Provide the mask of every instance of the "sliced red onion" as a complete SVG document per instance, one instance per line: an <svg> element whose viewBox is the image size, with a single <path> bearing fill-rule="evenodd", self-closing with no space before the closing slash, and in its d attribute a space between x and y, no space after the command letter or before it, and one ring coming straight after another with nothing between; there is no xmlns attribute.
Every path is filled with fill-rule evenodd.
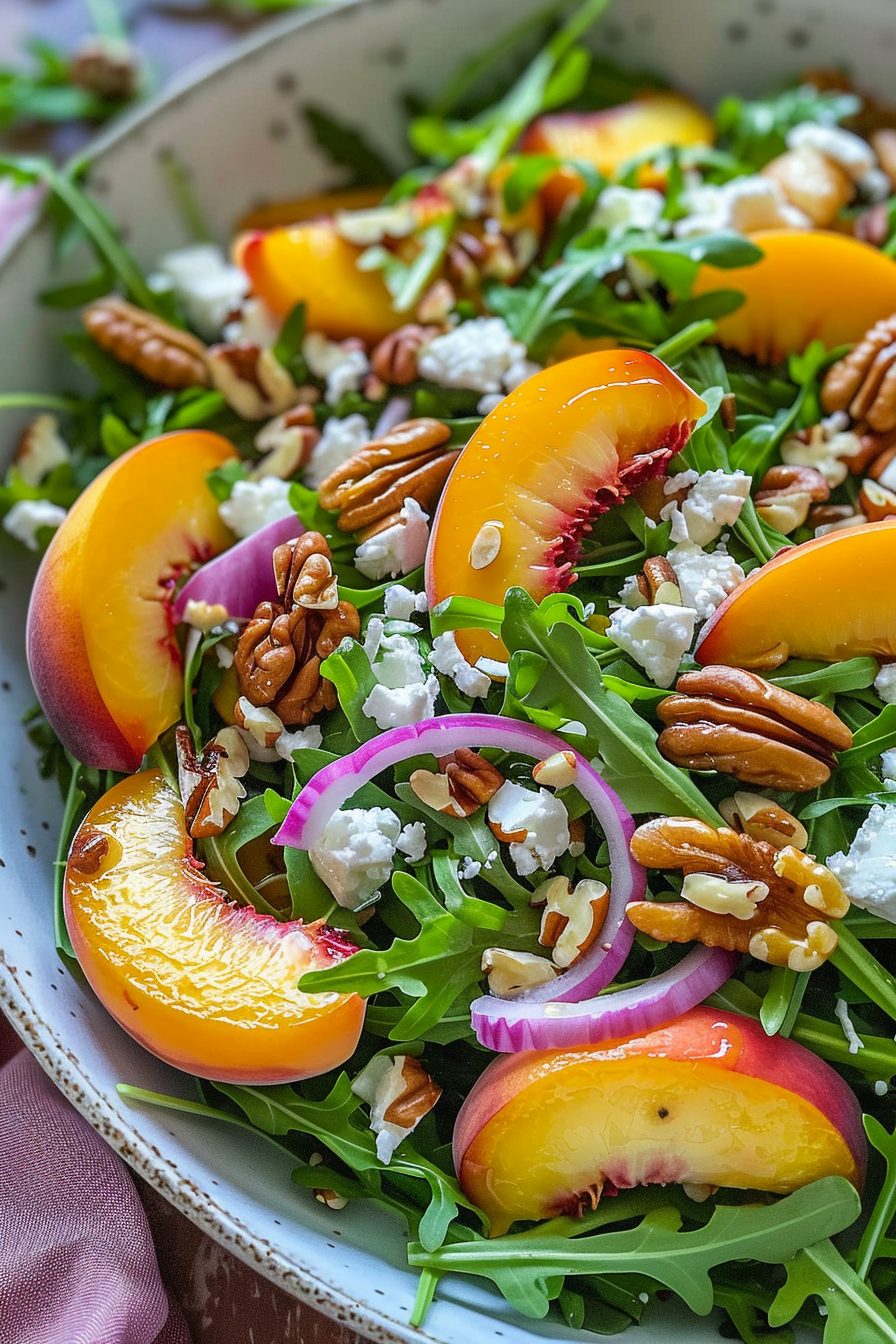
<svg viewBox="0 0 896 1344"><path fill-rule="evenodd" d="M472 1025L480 1044L494 1051L508 1053L532 1049L558 1049L587 1045L650 1031L702 1002L730 977L739 958L737 953L698 945L673 968L643 984L580 1002L552 1002L535 1004L522 998L504 1000L489 996L480 997L471 1004Z"/></svg>
<svg viewBox="0 0 896 1344"><path fill-rule="evenodd" d="M376 439L387 434L399 424L406 420L412 408L412 400L407 397L394 397L387 402L372 432L372 437Z"/></svg>
<svg viewBox="0 0 896 1344"><path fill-rule="evenodd" d="M212 559L191 576L178 595L174 604L175 619L182 621L187 601L201 601L212 605L219 603L226 607L229 616L239 619L251 618L259 602L276 600L277 592L272 563L272 554L277 547L301 535L305 529L298 517L292 514L265 526Z"/></svg>
<svg viewBox="0 0 896 1344"><path fill-rule="evenodd" d="M629 846L636 825L628 811L587 759L560 738L531 724L484 714L456 714L391 729L318 772L300 792L272 842L309 851L319 842L329 819L359 788L383 771L417 755L445 756L462 747L493 747L542 760L560 751L571 752L576 762L576 787L590 806L606 838L609 849L611 880L609 905L600 939L559 979L530 991L506 1007L547 1002L575 1002L590 998L611 982L624 962L633 941L634 927L625 917L626 904L642 899L646 889L646 871L632 859Z"/></svg>

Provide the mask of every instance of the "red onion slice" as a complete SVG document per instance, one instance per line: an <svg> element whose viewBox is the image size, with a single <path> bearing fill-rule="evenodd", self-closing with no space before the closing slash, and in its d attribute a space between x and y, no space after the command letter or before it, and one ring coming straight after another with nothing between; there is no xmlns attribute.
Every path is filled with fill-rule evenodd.
<svg viewBox="0 0 896 1344"><path fill-rule="evenodd" d="M321 840L328 819L361 787L383 771L417 755L446 756L461 747L492 747L542 759L560 751L571 752L576 762L576 787L591 807L608 843L612 884L609 905L600 939L559 979L526 993L512 1005L573 1002L591 998L612 981L624 962L634 938L634 927L625 917L626 904L642 899L646 889L646 871L631 858L629 844L636 825L628 811L587 759L559 737L527 723L483 714L456 714L391 729L318 772L300 792L272 842L309 851Z"/></svg>
<svg viewBox="0 0 896 1344"><path fill-rule="evenodd" d="M399 424L406 420L412 408L412 399L408 397L393 397L386 404L372 432L372 438L377 439L386 435Z"/></svg>
<svg viewBox="0 0 896 1344"><path fill-rule="evenodd" d="M730 977L739 959L738 953L698 945L671 969L640 985L580 1002L554 1002L535 1004L521 997L510 1001L484 995L471 1004L472 1025L480 1044L496 1052L512 1053L532 1049L557 1049L589 1045L653 1030L702 1002Z"/></svg>
<svg viewBox="0 0 896 1344"><path fill-rule="evenodd" d="M193 574L178 594L173 608L176 621L182 619L188 601L202 601L211 605L222 603L230 616L239 619L250 619L260 601L276 601L277 593L271 556L277 547L301 535L305 529L296 515L291 514L265 526L212 559Z"/></svg>

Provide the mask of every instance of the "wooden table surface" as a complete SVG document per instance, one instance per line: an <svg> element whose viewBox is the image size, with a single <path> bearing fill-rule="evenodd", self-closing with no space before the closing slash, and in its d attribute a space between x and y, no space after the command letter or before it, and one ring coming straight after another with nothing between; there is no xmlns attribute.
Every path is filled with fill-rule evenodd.
<svg viewBox="0 0 896 1344"><path fill-rule="evenodd" d="M148 1186L137 1181L151 1223L163 1277L184 1311L196 1344L357 1344L358 1336L282 1292L209 1239ZM231 41L258 20L228 17L218 8L185 0L123 0L118 7L127 18L133 40L150 63L156 85L198 57ZM40 36L68 49L90 28L86 0L0 0L0 64L7 65L20 58L23 43L31 36ZM53 146L61 155L73 149L84 140L84 128L63 128L52 135ZM0 1060L14 1048L14 1034L0 1016ZM23 140L32 148L46 139L29 133Z"/></svg>

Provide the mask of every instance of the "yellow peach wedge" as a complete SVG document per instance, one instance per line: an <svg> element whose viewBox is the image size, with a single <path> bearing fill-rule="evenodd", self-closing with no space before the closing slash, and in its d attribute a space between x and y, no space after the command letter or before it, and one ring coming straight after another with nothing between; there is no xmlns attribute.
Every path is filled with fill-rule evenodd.
<svg viewBox="0 0 896 1344"><path fill-rule="evenodd" d="M185 431L165 435L137 446L113 462L83 492L56 533L43 560L34 585L28 614L27 646L30 671L43 712L66 748L87 765L124 772L138 769L145 751L179 716L182 694L182 662L175 636L171 601L176 577L231 545L233 536L220 520L216 501L206 482L208 472L237 455L231 443L207 431Z"/></svg>
<svg viewBox="0 0 896 1344"><path fill-rule="evenodd" d="M343 934L320 923L282 922L231 901L223 888L203 875L194 859L180 800L158 770L148 770L118 782L90 811L75 836L65 870L64 903L67 928L81 968L102 1004L131 1036L163 1061L201 1077L250 1084L286 1082L322 1073L343 1063L355 1048L364 1017L364 1003L355 995L300 993L295 986L304 972L326 968L357 950Z"/></svg>
<svg viewBox="0 0 896 1344"><path fill-rule="evenodd" d="M834 532L782 551L756 571L722 603L704 627L696 653L698 662L761 669L772 669L791 657L833 662L868 655L884 660L896 659L896 612L889 580L896 565L896 518Z"/></svg>
<svg viewBox="0 0 896 1344"><path fill-rule="evenodd" d="M763 259L754 265L722 271L707 265L700 270L693 291L695 298L715 289L737 290L745 295L744 305L717 323L717 338L722 344L769 366L801 350L818 338L829 348L858 341L875 322L896 310L896 262L871 245L843 234L822 231L772 230L751 234L751 240L764 251Z"/></svg>
<svg viewBox="0 0 896 1344"><path fill-rule="evenodd" d="M455 594L502 605L507 589L519 585L538 598L570 586L581 540L597 518L645 482L664 474L671 456L684 446L705 405L666 365L648 353L632 349L593 352L551 366L524 382L489 414L458 459L436 512L426 564L426 586L431 606ZM506 657L500 639L485 630L460 630L455 637L467 660Z"/></svg>

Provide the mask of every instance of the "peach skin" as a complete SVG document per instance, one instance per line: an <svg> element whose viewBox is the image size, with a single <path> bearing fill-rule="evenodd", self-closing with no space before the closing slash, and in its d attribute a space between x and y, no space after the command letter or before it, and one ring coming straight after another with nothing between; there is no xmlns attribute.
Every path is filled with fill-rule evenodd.
<svg viewBox="0 0 896 1344"><path fill-rule="evenodd" d="M758 1022L703 1006L646 1035L568 1050L523 1052L498 1059L486 1069L463 1104L454 1129L455 1169L464 1192L491 1218L491 1235L500 1235L519 1219L542 1219L595 1206L603 1190L680 1182L787 1193L826 1175L842 1175L861 1189L867 1152L858 1101L836 1072L806 1049L781 1036L768 1037Z"/></svg>
<svg viewBox="0 0 896 1344"><path fill-rule="evenodd" d="M537 599L570 586L581 540L599 517L645 481L664 474L671 456L684 446L705 405L667 366L650 354L632 349L593 352L550 366L518 387L487 417L459 457L440 502L433 525L426 565L426 588L431 607L455 593L501 605L510 586L522 586ZM458 630L457 643L468 660L507 657L500 640L485 630Z"/></svg>
<svg viewBox="0 0 896 1344"><path fill-rule="evenodd" d="M521 142L523 153L549 155L569 159L577 158L592 163L605 177L612 178L629 160L666 146L712 145L715 137L714 123L701 108L682 95L674 92L645 92L633 101L596 112L570 112L550 113L540 117L529 126ZM581 176L571 165L560 169L548 179L541 192L548 214L557 215L570 195L579 195L584 187ZM650 164L644 164L638 171L638 186L663 189L666 176Z"/></svg>
<svg viewBox="0 0 896 1344"><path fill-rule="evenodd" d="M896 262L871 245L843 234L822 231L770 230L751 234L751 240L764 251L764 258L752 266L723 271L705 265L699 272L693 291L695 298L714 289L738 290L746 296L744 305L717 323L717 338L722 344L769 365L801 351L814 339L821 339L828 348L858 341L875 322L896 310Z"/></svg>
<svg viewBox="0 0 896 1344"><path fill-rule="evenodd" d="M757 570L724 601L704 627L696 652L697 662L768 670L793 657L833 662L867 654L886 661L896 658L896 617L890 580L896 560L896 518L834 532L782 551Z"/></svg>
<svg viewBox="0 0 896 1344"><path fill-rule="evenodd" d="M206 1079L253 1084L293 1081L327 1071L344 1062L353 1052L363 1023L364 1004L356 995L300 994L295 985L306 971L325 968L356 950L340 931L318 924L283 923L230 900L226 891L203 875L193 857L180 801L159 771L151 769L118 782L89 812L73 841L66 868L64 891L65 921L82 970L103 1005L130 1035L163 1061Z"/></svg>
<svg viewBox="0 0 896 1344"><path fill-rule="evenodd" d="M126 772L138 769L146 749L178 718L182 696L182 669L170 604L175 577L231 545L233 536L220 520L216 501L205 481L208 472L237 454L230 442L207 431L182 431L151 440L130 450L108 466L83 492L54 536L37 575L28 612L27 647L30 672L45 716L68 750L86 765Z"/></svg>

